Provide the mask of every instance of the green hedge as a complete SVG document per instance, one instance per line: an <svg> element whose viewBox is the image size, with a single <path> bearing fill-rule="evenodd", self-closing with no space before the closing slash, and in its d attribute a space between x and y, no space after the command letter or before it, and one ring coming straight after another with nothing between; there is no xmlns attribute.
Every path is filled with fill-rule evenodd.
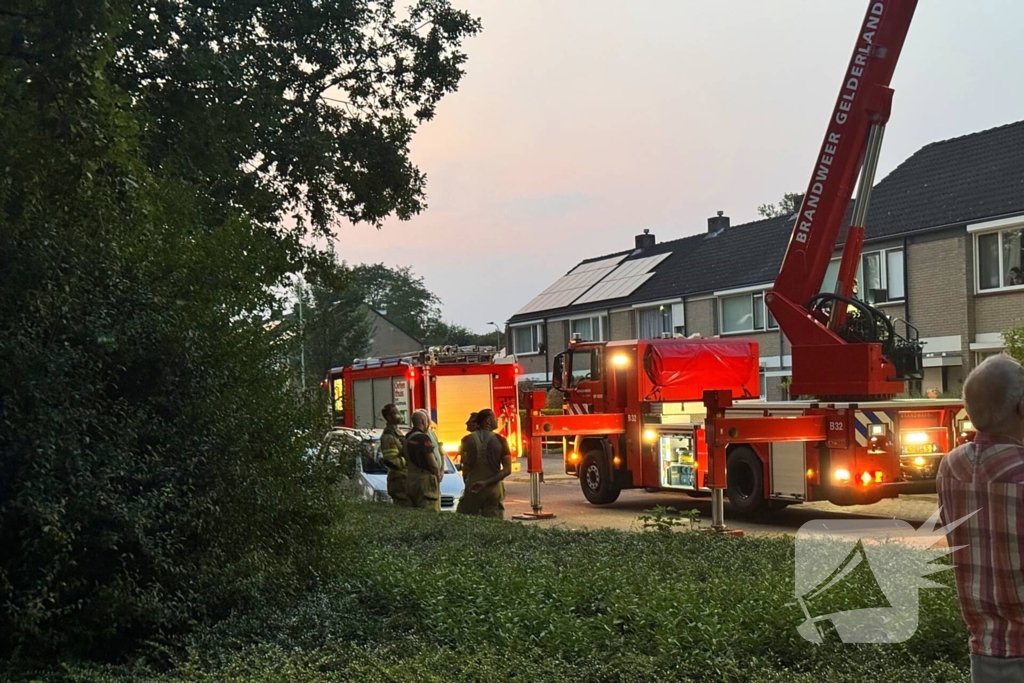
<svg viewBox="0 0 1024 683"><path fill-rule="evenodd" d="M916 635L905 643L886 646L806 643L795 630L803 617L793 602L793 543L791 538L726 538L694 533L634 533L545 529L445 515L433 516L365 504L348 505L335 539L337 569L284 609L276 598L178 643L177 668L151 680L226 681L411 681L415 680L642 681L656 680L725 681L967 681L968 664L965 634L952 588L921 590L921 621ZM94 681L146 679L146 669L136 662L135 668L73 668L65 680ZM866 590L855 583L839 600L850 608ZM950 572L941 572L936 580L951 586Z"/></svg>

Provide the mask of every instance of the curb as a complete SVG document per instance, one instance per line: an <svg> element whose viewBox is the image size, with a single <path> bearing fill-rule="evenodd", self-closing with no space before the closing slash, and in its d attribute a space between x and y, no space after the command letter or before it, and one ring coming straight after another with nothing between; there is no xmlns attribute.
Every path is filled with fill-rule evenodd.
<svg viewBox="0 0 1024 683"><path fill-rule="evenodd" d="M551 474L545 473L542 477L542 483L562 481L575 481L577 477L565 474ZM529 474L520 472L509 476L505 481L512 483L530 483L531 480Z"/></svg>

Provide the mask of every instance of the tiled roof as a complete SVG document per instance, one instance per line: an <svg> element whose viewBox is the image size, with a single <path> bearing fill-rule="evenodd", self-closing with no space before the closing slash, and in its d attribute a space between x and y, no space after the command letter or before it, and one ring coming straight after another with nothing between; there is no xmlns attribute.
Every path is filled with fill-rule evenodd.
<svg viewBox="0 0 1024 683"><path fill-rule="evenodd" d="M1024 120L999 127L927 145L913 155L874 187L866 227L865 239L876 239L900 235L919 230L960 224L976 220L1024 211Z"/></svg>
<svg viewBox="0 0 1024 683"><path fill-rule="evenodd" d="M896 237L919 231L959 225L982 219L1024 213L1024 121L928 145L910 157L874 187L864 236L867 242ZM584 263L628 253L627 261L670 251L672 255L657 267L654 276L626 298L515 316L509 322L525 319L653 301L771 282L775 279L792 232L794 216L752 222L728 228L713 236L703 233L660 243L641 251L625 251L584 259Z"/></svg>

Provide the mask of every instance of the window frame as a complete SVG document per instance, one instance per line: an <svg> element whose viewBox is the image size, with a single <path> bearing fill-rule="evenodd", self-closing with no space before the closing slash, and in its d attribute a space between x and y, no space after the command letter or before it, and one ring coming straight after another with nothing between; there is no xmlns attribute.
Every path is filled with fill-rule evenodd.
<svg viewBox="0 0 1024 683"><path fill-rule="evenodd" d="M510 331L512 351L513 355L518 356L538 355L540 352L538 348L539 344L543 343L543 325L540 323L532 323L530 324L510 326ZM517 349L516 342L516 332L525 329L532 329L532 351L521 351Z"/></svg>
<svg viewBox="0 0 1024 683"><path fill-rule="evenodd" d="M607 315L600 314L570 318L568 321L568 330L570 340L574 334L573 327L574 323L585 320L589 320L591 327L591 334L594 331L595 323L598 331L596 338L589 339L583 338L582 341L607 341L608 326Z"/></svg>
<svg viewBox="0 0 1024 683"><path fill-rule="evenodd" d="M746 292L740 292L733 294L725 294L717 296L718 304L718 317L719 329L722 336L772 332L778 331L778 324L765 302L765 296L771 289L765 289ZM723 300L736 298L747 297L751 300L751 319L755 326L749 329L725 331L724 323L724 311ZM758 317L757 306L761 307L760 320L761 327L757 327Z"/></svg>
<svg viewBox="0 0 1024 683"><path fill-rule="evenodd" d="M1011 231L1024 230L1024 220L1017 220L1017 222L989 229L975 231L972 235L974 278L975 295L981 295L1024 290L1024 284L1018 285L1006 285L1007 270L1004 266L1003 259L1003 234ZM991 288L982 288L980 282L980 260L979 239L984 236L993 235L997 235L997 261L999 277L998 276L999 286Z"/></svg>
<svg viewBox="0 0 1024 683"><path fill-rule="evenodd" d="M903 290L902 296L896 298L890 297L889 276L889 254L895 252L903 253L902 258L904 275L906 271L906 255L902 246L899 246L862 252L857 276L860 291L858 297L864 302L874 306L905 303L906 299L905 282L901 280L900 285ZM886 300L882 302L873 302L869 300L867 284L864 276L865 260L869 257L877 254L878 260L879 276L881 288L886 291Z"/></svg>
<svg viewBox="0 0 1024 683"><path fill-rule="evenodd" d="M864 302L874 306L881 306L893 304L900 304L906 302L906 285L905 278L901 278L900 286L903 291L899 298L889 297L889 260L890 254L898 252L902 253L903 272L905 276L907 266L905 249L901 246L862 251L854 278L858 281L859 291L856 297ZM865 268L865 262L868 257L877 255L879 262L879 273L881 288L886 290L887 295L886 302L871 302L868 297L868 291L864 274ZM832 289L824 289L828 279L826 269L826 276L822 283L821 293L834 293L834 282ZM829 265L841 263L841 256L830 259Z"/></svg>
<svg viewBox="0 0 1024 683"><path fill-rule="evenodd" d="M660 336L666 332L675 336L672 304L658 304L656 305L636 308L636 315L635 319L636 325L637 339L646 339L663 338ZM662 324L662 329L658 337L645 337L641 336L642 325L641 318L642 314L649 311L659 311Z"/></svg>

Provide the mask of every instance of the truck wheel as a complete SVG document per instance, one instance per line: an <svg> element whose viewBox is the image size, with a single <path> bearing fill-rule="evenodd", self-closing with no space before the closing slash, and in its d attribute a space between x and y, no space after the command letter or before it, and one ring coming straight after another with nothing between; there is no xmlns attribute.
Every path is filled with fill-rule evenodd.
<svg viewBox="0 0 1024 683"><path fill-rule="evenodd" d="M729 453L727 460L727 495L730 503L739 513L752 513L760 510L765 506L764 489L764 468L761 460L751 448L743 446L735 449Z"/></svg>
<svg viewBox="0 0 1024 683"><path fill-rule="evenodd" d="M584 495L589 502L596 505L603 505L615 502L619 496L620 490L613 485L611 474L607 466L607 459L602 451L594 450L587 453L583 460L580 475L581 487Z"/></svg>

